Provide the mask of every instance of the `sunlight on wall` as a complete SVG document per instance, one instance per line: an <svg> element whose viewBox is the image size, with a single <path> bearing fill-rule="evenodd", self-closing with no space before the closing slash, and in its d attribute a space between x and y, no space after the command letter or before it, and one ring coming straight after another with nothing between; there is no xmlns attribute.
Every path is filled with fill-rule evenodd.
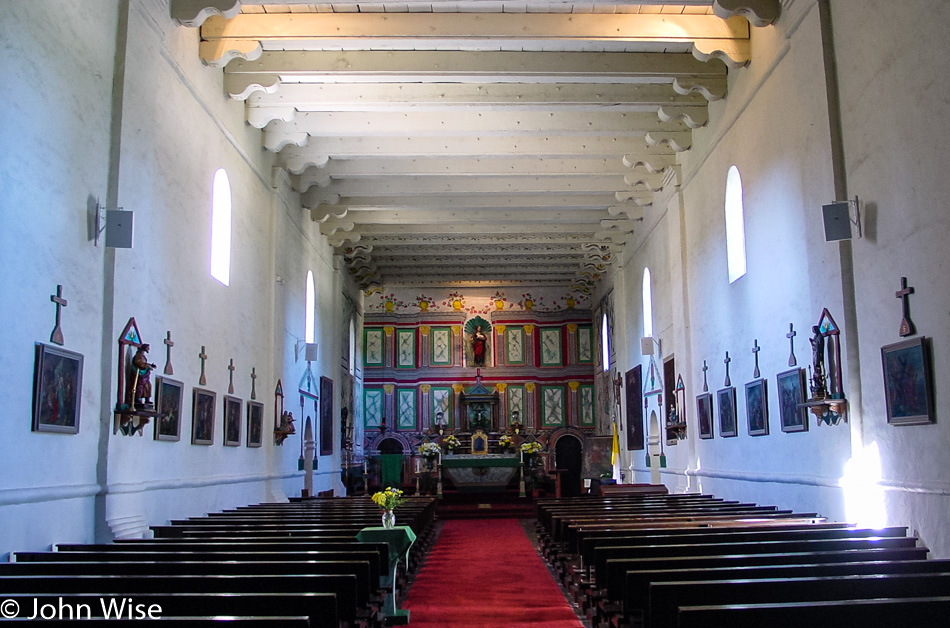
<svg viewBox="0 0 950 628"><path fill-rule="evenodd" d="M307 273L305 298L306 304L305 327L305 341L308 343L314 343L315 329L315 288L313 272L309 269Z"/></svg>
<svg viewBox="0 0 950 628"><path fill-rule="evenodd" d="M884 491L880 483L882 476L880 454L878 444L874 442L867 447L855 453L845 466L844 474L838 482L844 492L846 519L861 526L875 528L885 526L887 521L884 500Z"/></svg>

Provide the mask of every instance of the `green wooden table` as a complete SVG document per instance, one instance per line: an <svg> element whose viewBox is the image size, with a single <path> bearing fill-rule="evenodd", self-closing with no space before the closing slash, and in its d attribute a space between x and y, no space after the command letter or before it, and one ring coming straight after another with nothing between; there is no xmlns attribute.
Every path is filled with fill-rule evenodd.
<svg viewBox="0 0 950 628"><path fill-rule="evenodd" d="M396 572L400 559L404 557L408 568L409 551L417 537L409 526L394 526L393 528L373 527L365 527L355 536L359 542L374 543L386 543L388 547L389 567L387 578L391 578L392 592L386 596L392 599L391 605L387 599L383 607L383 619L385 625L404 625L409 623L409 610L399 610L396 606Z"/></svg>

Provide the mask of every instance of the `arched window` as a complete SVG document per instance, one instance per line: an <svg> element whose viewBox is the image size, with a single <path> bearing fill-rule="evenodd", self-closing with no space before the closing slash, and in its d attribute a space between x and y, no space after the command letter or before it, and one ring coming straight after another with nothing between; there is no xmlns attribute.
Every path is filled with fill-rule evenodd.
<svg viewBox="0 0 950 628"><path fill-rule="evenodd" d="M307 277L305 301L306 305L305 336L305 342L309 344L314 343L315 327L315 290L314 279L312 271L308 270Z"/></svg>
<svg viewBox="0 0 950 628"><path fill-rule="evenodd" d="M210 274L227 287L229 285L230 277L232 210L231 190L228 176L224 169L219 169L214 173L212 193L212 220Z"/></svg>
<svg viewBox="0 0 950 628"><path fill-rule="evenodd" d="M727 176L725 198L725 217L727 256L729 282L733 283L746 274L747 267L743 197L743 193L741 177L737 167L733 165L729 170Z"/></svg>
<svg viewBox="0 0 950 628"><path fill-rule="evenodd" d="M644 270L642 284L642 306L643 328L643 336L648 337L653 337L653 312L652 283L651 272L649 268L645 266Z"/></svg>
<svg viewBox="0 0 950 628"><path fill-rule="evenodd" d="M602 319L601 348L602 350L602 368L604 372L608 371L610 367L610 362L609 358L610 354L610 343L609 322L607 313L604 311Z"/></svg>
<svg viewBox="0 0 950 628"><path fill-rule="evenodd" d="M354 320L351 318L349 322L348 349L348 371L350 375L355 375L356 344L356 329Z"/></svg>

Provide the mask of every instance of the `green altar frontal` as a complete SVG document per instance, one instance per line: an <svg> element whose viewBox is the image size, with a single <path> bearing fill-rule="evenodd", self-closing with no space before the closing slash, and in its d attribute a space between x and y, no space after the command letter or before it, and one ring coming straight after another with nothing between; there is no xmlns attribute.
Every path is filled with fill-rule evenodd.
<svg viewBox="0 0 950 628"><path fill-rule="evenodd" d="M521 464L519 457L513 454L464 454L451 456L442 456L442 469L459 491L474 492L482 492L503 491L518 471Z"/></svg>

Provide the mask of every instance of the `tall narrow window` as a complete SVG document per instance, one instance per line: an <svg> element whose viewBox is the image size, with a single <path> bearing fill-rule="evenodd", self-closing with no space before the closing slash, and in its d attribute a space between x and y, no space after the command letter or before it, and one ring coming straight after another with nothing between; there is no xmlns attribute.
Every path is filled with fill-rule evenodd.
<svg viewBox="0 0 950 628"><path fill-rule="evenodd" d="M315 290L314 279L312 271L308 270L305 296L306 304L305 337L306 343L310 344L314 343L315 328Z"/></svg>
<svg viewBox="0 0 950 628"><path fill-rule="evenodd" d="M727 175L725 198L725 219L728 269L730 283L734 282L746 274L747 265L744 218L743 195L741 176L736 166L731 166Z"/></svg>
<svg viewBox="0 0 950 628"><path fill-rule="evenodd" d="M604 372L608 371L610 367L610 362L609 358L610 354L610 339L608 314L604 312L602 320L601 348L602 350L602 368Z"/></svg>
<svg viewBox="0 0 950 628"><path fill-rule="evenodd" d="M222 169L218 169L214 175L212 193L212 222L211 245L211 258L210 271L212 276L226 286L229 286L230 276L232 206L230 183L226 172Z"/></svg>
<svg viewBox="0 0 950 628"><path fill-rule="evenodd" d="M643 336L648 337L653 337L653 310L651 270L647 266L644 270L642 284L642 305L643 327Z"/></svg>
<svg viewBox="0 0 950 628"><path fill-rule="evenodd" d="M348 371L351 376L355 373L356 332L354 320L350 319L349 323L348 346Z"/></svg>

